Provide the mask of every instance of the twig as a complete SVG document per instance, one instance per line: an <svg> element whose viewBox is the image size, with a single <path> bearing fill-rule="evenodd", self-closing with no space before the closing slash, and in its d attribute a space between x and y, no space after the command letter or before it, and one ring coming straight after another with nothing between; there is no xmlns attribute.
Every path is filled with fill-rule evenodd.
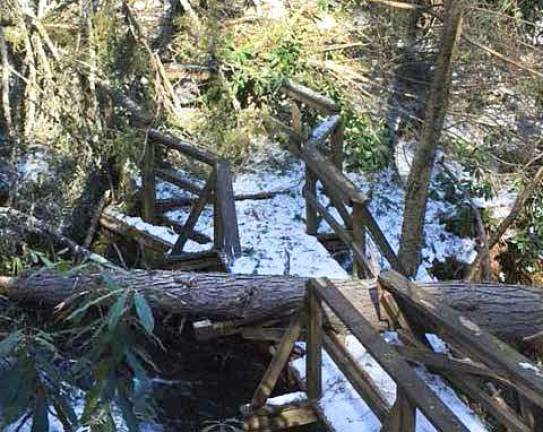
<svg viewBox="0 0 543 432"><path fill-rule="evenodd" d="M482 251L484 256L482 260L483 281L489 281L491 277L491 271L490 254L488 244L488 237L479 208L475 204L470 194L462 187L460 182L454 174L446 165L444 161L440 161L440 164L446 173L457 186L466 201L474 213L475 217L480 245L479 246L479 251Z"/></svg>
<svg viewBox="0 0 543 432"><path fill-rule="evenodd" d="M194 22L195 25L199 27L200 25L200 21L197 14L194 11L188 0L179 0L180 4L183 9L190 17Z"/></svg>
<svg viewBox="0 0 543 432"><path fill-rule="evenodd" d="M82 259L87 259L107 267L119 270L121 269L105 258L81 246L61 233L47 223L32 216L10 207L0 207L0 217L3 216L12 228L18 232L39 235L48 237L59 243L64 245L70 249L75 258Z"/></svg>
<svg viewBox="0 0 543 432"><path fill-rule="evenodd" d="M500 240L505 233L518 217L526 202L532 195L538 186L543 180L543 167L540 167L533 179L518 196L509 214L500 224L488 241L488 250L491 250ZM482 249L478 254L468 271L467 280L473 280L483 259L486 259L486 252Z"/></svg>
<svg viewBox="0 0 543 432"><path fill-rule="evenodd" d="M100 217L104 209L111 201L112 195L111 190L107 190L102 197L99 202L91 220L84 243L82 247L89 248L92 243L94 236L96 232Z"/></svg>

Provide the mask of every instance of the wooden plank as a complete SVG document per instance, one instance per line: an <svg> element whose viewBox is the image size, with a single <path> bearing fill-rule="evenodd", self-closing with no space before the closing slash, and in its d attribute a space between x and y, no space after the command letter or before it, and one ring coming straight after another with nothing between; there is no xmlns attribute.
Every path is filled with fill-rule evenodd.
<svg viewBox="0 0 543 432"><path fill-rule="evenodd" d="M156 200L156 211L160 213L166 212L170 210L192 205L194 201L192 198L188 197L175 197L177 198L159 199Z"/></svg>
<svg viewBox="0 0 543 432"><path fill-rule="evenodd" d="M192 193L199 195L203 192L203 187L183 178L178 172L172 169L166 168L160 168L156 170L156 175L164 180Z"/></svg>
<svg viewBox="0 0 543 432"><path fill-rule="evenodd" d="M149 223L153 223L156 215L156 184L155 161L155 146L152 140L147 139L145 143L145 150L142 173L142 216L143 220Z"/></svg>
<svg viewBox="0 0 543 432"><path fill-rule="evenodd" d="M324 187L332 192L338 192L337 198L349 205L356 201L362 203L367 202L367 197L355 187L353 183L330 161L322 155L316 147L307 144L302 147L302 157L311 170L317 174Z"/></svg>
<svg viewBox="0 0 543 432"><path fill-rule="evenodd" d="M508 428L508 432L528 432L532 430L517 414L514 410L507 405L498 401L481 389L471 377L462 377L459 375L451 373L444 373L444 377L456 388L475 402L478 403L499 422Z"/></svg>
<svg viewBox="0 0 543 432"><path fill-rule="evenodd" d="M148 137L152 140L159 142L167 147L178 151L188 156L210 165L213 165L221 159L216 155L203 149L197 147L189 143L176 138L168 134L165 134L155 129L151 128L148 132Z"/></svg>
<svg viewBox="0 0 543 432"><path fill-rule="evenodd" d="M340 111L340 107L333 100L321 95L313 90L299 84L296 84L288 80L285 80L282 87L283 92L293 99L306 104L315 109L328 113Z"/></svg>
<svg viewBox="0 0 543 432"><path fill-rule="evenodd" d="M173 220L163 215L158 215L157 220L160 224L165 225L172 228L175 233L179 234L183 229L183 224ZM207 235L193 229L188 238L200 244L205 244L212 243L213 240Z"/></svg>
<svg viewBox="0 0 543 432"><path fill-rule="evenodd" d="M260 383L252 398L251 405L252 408L258 408L264 406L267 399L273 390L281 373L288 361L292 350L301 332L303 323L302 314L298 312L292 319L290 324L282 338L276 354L273 358Z"/></svg>
<svg viewBox="0 0 543 432"><path fill-rule="evenodd" d="M124 236L137 242L153 250L160 252L165 252L172 248L173 244L159 237L147 232L138 230L137 228L118 217L118 212L110 207L106 207L100 216L99 222L101 226L117 234Z"/></svg>
<svg viewBox="0 0 543 432"><path fill-rule="evenodd" d="M219 211L220 223L224 240L223 249L225 254L230 261L241 255L241 248L233 188L232 181L232 177L228 161L220 161L215 165L216 179L215 193L217 200L217 206Z"/></svg>
<svg viewBox="0 0 543 432"><path fill-rule="evenodd" d="M306 233L310 235L316 235L318 232L319 220L315 206L311 204L311 200L310 202L307 198L305 202L306 218ZM316 196L317 192L317 176L312 172L310 168L306 166L305 169L305 181L304 190L311 194Z"/></svg>
<svg viewBox="0 0 543 432"><path fill-rule="evenodd" d="M374 329L379 332L389 330L390 328L387 321L381 317L378 301L378 295L374 280L350 279L346 280L331 280L334 285L345 297L349 299L358 312L364 316L367 321L369 321Z"/></svg>
<svg viewBox="0 0 543 432"><path fill-rule="evenodd" d="M306 145L311 146L318 148L324 144L328 138L332 136L334 132L340 124L341 120L340 115L332 115L325 119L314 128L311 132Z"/></svg>
<svg viewBox="0 0 543 432"><path fill-rule="evenodd" d="M323 345L326 351L336 365L349 381L353 387L367 404L375 415L382 421L387 417L390 411L391 407L372 380L370 376L363 370L334 333L328 330L323 336Z"/></svg>
<svg viewBox="0 0 543 432"><path fill-rule="evenodd" d="M319 421L313 408L309 403L292 406L286 406L276 410L271 413L261 413L251 414L245 417L243 421L243 430L250 432L266 432L283 431L290 428L299 427Z"/></svg>
<svg viewBox="0 0 543 432"><path fill-rule="evenodd" d="M354 203L353 208L352 225L352 238L355 245L359 246L362 253L366 256L366 236L364 222L362 215L363 208L366 204ZM368 259L367 263L359 261L355 255L354 265L354 271L357 276L362 279L366 277L365 265L371 264ZM371 274L373 275L377 274L372 267Z"/></svg>
<svg viewBox="0 0 543 432"><path fill-rule="evenodd" d="M216 176L214 171L212 172L207 181L202 193L196 202L195 202L179 236L172 250L171 254L174 255L180 254L194 229L199 218L206 205L211 200L211 193L214 186Z"/></svg>
<svg viewBox="0 0 543 432"><path fill-rule="evenodd" d="M354 335L396 383L399 389L412 401L417 401L417 406L421 411L435 427L444 432L459 431L467 432L467 428L462 423L422 380L405 360L372 328L370 323L363 317L346 297L328 280L319 278L311 280L311 287L345 323Z"/></svg>
<svg viewBox="0 0 543 432"><path fill-rule="evenodd" d="M371 275L371 264L367 260L364 253L358 245L354 244L349 232L343 228L328 211L323 205L318 202L316 197L304 190L303 193L304 197L317 209L324 219L334 231L351 249L357 260L364 265L367 272Z"/></svg>
<svg viewBox="0 0 543 432"><path fill-rule="evenodd" d="M440 354L415 348L403 346L395 346L396 350L409 362L418 363L437 370L439 372L450 372L460 374L465 374L489 378L500 381L505 384L509 384L508 380L489 368L482 364L453 358L445 354Z"/></svg>
<svg viewBox="0 0 543 432"><path fill-rule="evenodd" d="M343 154L344 132L345 129L343 121L340 121L330 138L330 145L331 157L332 161L337 168L341 171L343 171Z"/></svg>
<svg viewBox="0 0 543 432"><path fill-rule="evenodd" d="M215 272L219 272L223 273L227 271L225 260L221 253L215 250L208 250L210 251L194 252L185 252L176 256L166 255L163 260L158 266L162 269L169 269L189 271Z"/></svg>
<svg viewBox="0 0 543 432"><path fill-rule="evenodd" d="M499 339L480 328L477 324L463 316L445 304L437 302L419 287L395 271L389 271L379 275L379 281L384 287L411 307L419 314L435 324L438 330L438 334L442 334L445 339L457 344L466 353L474 359L482 362L509 380L517 389L538 406L543 406L543 371L527 358Z"/></svg>
<svg viewBox="0 0 543 432"><path fill-rule="evenodd" d="M320 298L317 297L309 290L307 294L308 312L308 327L306 345L307 393L310 400L314 401L320 399L322 392L322 334L323 312Z"/></svg>
<svg viewBox="0 0 543 432"><path fill-rule="evenodd" d="M387 260L393 269L405 275L405 271L402 264L376 221L373 216L365 206L360 212L360 216L364 221L364 223L376 245Z"/></svg>
<svg viewBox="0 0 543 432"><path fill-rule="evenodd" d="M416 426L416 408L409 400L403 391L399 390L398 389L395 403L389 415L385 420L381 428L381 432L415 432Z"/></svg>

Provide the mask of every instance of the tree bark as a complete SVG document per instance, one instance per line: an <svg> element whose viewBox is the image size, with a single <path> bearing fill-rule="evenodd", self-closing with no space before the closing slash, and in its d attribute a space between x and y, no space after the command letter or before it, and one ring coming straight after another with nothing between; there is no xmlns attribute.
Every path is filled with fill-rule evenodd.
<svg viewBox="0 0 543 432"><path fill-rule="evenodd" d="M426 211L429 184L446 113L454 54L457 40L461 32L464 4L464 0L449 0L447 4L447 14L441 38L437 60L427 101L424 124L419 145L416 152L408 180L399 255L408 276L415 275L422 259L421 254L423 239L424 219Z"/></svg>
<svg viewBox="0 0 543 432"><path fill-rule="evenodd" d="M3 109L5 128L9 136L12 132L12 122L10 100L10 66L8 48L3 29L0 25L0 55L2 62L2 111Z"/></svg>
<svg viewBox="0 0 543 432"><path fill-rule="evenodd" d="M154 309L167 313L184 314L196 319L229 320L239 320L247 324L260 322L285 316L300 307L304 298L307 279L298 277L274 276L244 276L240 275L189 273L176 271L156 270L111 271L107 273L120 286L126 286L139 290L147 296ZM511 342L520 342L525 338L543 331L543 292L540 288L516 285L468 284L461 282L422 284L422 288L436 297L436 301L445 303L490 332ZM17 278L0 277L0 294L6 294L12 301L38 304L52 308L77 292L100 288L102 279L101 274L85 273L70 275L42 272ZM361 293L363 285L342 283L341 291L354 302L358 310L377 328L382 327L382 322L378 322L373 303L367 300L376 289L375 284L371 284L368 292Z"/></svg>

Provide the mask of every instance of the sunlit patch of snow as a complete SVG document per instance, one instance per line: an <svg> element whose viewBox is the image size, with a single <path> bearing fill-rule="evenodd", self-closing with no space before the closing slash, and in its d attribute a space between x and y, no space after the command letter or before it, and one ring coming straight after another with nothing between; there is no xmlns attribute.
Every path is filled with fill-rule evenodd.
<svg viewBox="0 0 543 432"><path fill-rule="evenodd" d="M519 366L524 369L527 370L529 370L533 372L537 375L541 377L543 377L543 373L540 368L530 363L526 362L519 362Z"/></svg>
<svg viewBox="0 0 543 432"><path fill-rule="evenodd" d="M393 249L397 251L399 246L403 216L405 193L403 189L399 184L392 169L387 169L372 176L371 180L360 173L350 173L349 177L355 184L371 198L369 208ZM454 257L459 260L467 263L472 262L475 257L475 240L467 238L462 238L445 230L444 224L439 222L445 216L454 213L455 209L453 205L447 202L431 198L428 201L425 219L424 234L423 261L419 275L421 279L426 279L425 273L435 261L443 262L447 257ZM386 263L381 260L381 267L387 267Z"/></svg>
<svg viewBox="0 0 543 432"><path fill-rule="evenodd" d="M517 190L505 189L495 194L492 198L488 199L478 197L473 199L474 202L477 207L488 209L491 217L498 220L502 220L510 213L518 194Z"/></svg>
<svg viewBox="0 0 543 432"><path fill-rule="evenodd" d="M266 401L266 405L273 406L279 406L296 403L298 402L302 402L307 400L307 396L305 392L300 391L291 393L271 398Z"/></svg>
<svg viewBox="0 0 543 432"><path fill-rule="evenodd" d="M257 14L266 18L274 20L278 20L284 18L288 12L284 2L284 0L254 0L255 5L257 9Z"/></svg>
<svg viewBox="0 0 543 432"><path fill-rule="evenodd" d="M322 413L325 419L336 431L347 432L355 431L370 432L380 431L381 425L378 419L344 376L325 351L323 351L322 366L323 394L319 404ZM477 416L456 394L440 377L432 374L422 367L416 367L415 371L422 379L437 395L458 417L471 432L482 432L488 430ZM396 384L358 341L353 335L347 335L345 342L345 346L361 368L367 373L388 402L392 405L396 396ZM421 413L417 410L417 432L428 432L436 430ZM305 380L305 356L292 361L292 365L301 379ZM397 342L397 338L392 334L388 334L387 342Z"/></svg>
<svg viewBox="0 0 543 432"><path fill-rule="evenodd" d="M337 22L332 15L326 14L317 21L316 26L319 31L324 32L330 31L334 29L337 25Z"/></svg>
<svg viewBox="0 0 543 432"><path fill-rule="evenodd" d="M235 194L239 195L273 191L278 193L271 199L236 201L236 205L243 256L236 260L231 269L233 273L270 275L287 274L308 277L327 276L331 278L347 278L348 274L314 236L307 235L305 231L305 202L301 193L304 180L303 164L277 145L268 141L259 144L245 170L236 176L233 184ZM349 177L359 189L371 197L369 208L394 250L398 250L400 237L405 193L392 169L387 169L369 178L360 173L350 173ZM438 199L429 199L426 217L423 262L417 276L418 280L430 280L427 270L436 262L451 257L470 263L475 257L475 243L472 239L462 238L446 231L440 220L454 212L454 205ZM213 238L213 209L209 205L204 210L195 229ZM184 195L176 187L160 181L157 186L157 198L168 198ZM167 211L166 215L170 220L183 224L188 216L188 208ZM154 229L145 227L147 231L173 242L177 235L167 228ZM205 246L190 241L186 247L186 251L202 250ZM382 257L378 257L381 268L388 268L387 262ZM320 227L321 233L330 229L324 221ZM329 210L339 220L339 216L333 207ZM142 221L133 221L143 228Z"/></svg>

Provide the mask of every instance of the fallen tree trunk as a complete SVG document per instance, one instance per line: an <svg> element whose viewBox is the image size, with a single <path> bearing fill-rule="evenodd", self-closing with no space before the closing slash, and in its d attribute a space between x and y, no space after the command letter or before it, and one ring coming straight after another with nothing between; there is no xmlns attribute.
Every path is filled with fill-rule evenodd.
<svg viewBox="0 0 543 432"><path fill-rule="evenodd" d="M304 299L306 279L298 277L272 276L250 276L219 274L205 274L158 270L133 270L128 272L108 271L109 276L119 285L132 287L146 294L155 309L168 313L184 314L194 318L204 318L216 320L240 320L245 323L254 323L286 315L299 307ZM543 290L537 287L482 284L466 284L462 282L422 284L422 288L435 296L437 301L446 303L494 334L512 342L520 342L524 338L543 331ZM99 274L82 273L75 275L60 275L49 272L40 272L25 277L13 278L0 277L0 294L6 294L12 301L37 303L47 306L55 306L78 291L91 290L100 287L102 278ZM356 300L356 306L375 327L382 327L382 323L378 323L372 303ZM352 285L353 292L343 291L350 299L360 298L361 284L341 284ZM370 291L376 289L373 283Z"/></svg>

